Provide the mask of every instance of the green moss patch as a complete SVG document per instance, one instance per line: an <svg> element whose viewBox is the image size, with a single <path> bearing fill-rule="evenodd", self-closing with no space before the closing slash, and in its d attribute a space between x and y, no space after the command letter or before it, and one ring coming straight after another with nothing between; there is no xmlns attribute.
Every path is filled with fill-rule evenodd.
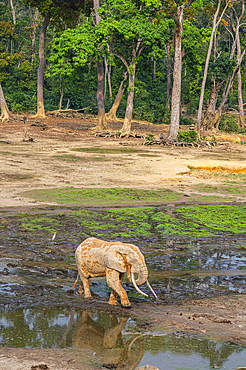
<svg viewBox="0 0 246 370"><path fill-rule="evenodd" d="M195 238L220 237L246 234L246 206L242 205L232 205L221 206L198 206L176 207L171 215L167 209L160 209L152 207L142 208L118 208L92 209L94 208L72 210L68 212L53 215L45 213L37 215L21 217L20 222L21 229L38 232L47 232L52 233L56 231L59 235L68 235L75 242L89 236L97 237L108 240L125 240L135 243L135 241L142 242L155 243L158 239L160 243L170 236L188 239ZM3 226L8 227L7 221Z"/></svg>
<svg viewBox="0 0 246 370"><path fill-rule="evenodd" d="M142 152L144 151L131 148L107 148L92 147L88 148L74 148L72 149L73 151L89 153L93 153L108 154L123 154L140 153L144 153Z"/></svg>
<svg viewBox="0 0 246 370"><path fill-rule="evenodd" d="M176 192L171 191L167 189L153 191L140 189L123 189L119 188L105 189L89 189L67 188L61 189L49 189L30 191L24 193L24 195L40 201L55 202L59 204L113 204L159 202L172 201L181 199L182 195Z"/></svg>
<svg viewBox="0 0 246 370"><path fill-rule="evenodd" d="M216 233L216 230L221 232L228 232L237 234L246 233L246 205L213 205L215 206L185 207L181 207L177 209L176 214L183 219L188 220L194 224L198 223L198 224L211 229Z"/></svg>

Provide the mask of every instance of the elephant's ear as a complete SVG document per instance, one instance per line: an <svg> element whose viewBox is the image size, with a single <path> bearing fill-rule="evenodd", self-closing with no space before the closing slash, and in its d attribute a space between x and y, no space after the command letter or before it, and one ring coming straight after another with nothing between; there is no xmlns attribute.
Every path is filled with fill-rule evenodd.
<svg viewBox="0 0 246 370"><path fill-rule="evenodd" d="M105 253L104 257L104 261L106 266L111 269L113 269L122 273L126 272L126 267L125 262L123 257L119 252L114 250L113 248L109 248L109 250Z"/></svg>

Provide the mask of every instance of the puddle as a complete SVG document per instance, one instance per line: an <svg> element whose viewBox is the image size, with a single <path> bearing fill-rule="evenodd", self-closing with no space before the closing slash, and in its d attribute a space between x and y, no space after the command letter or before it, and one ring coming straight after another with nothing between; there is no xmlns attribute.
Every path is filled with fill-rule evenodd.
<svg viewBox="0 0 246 370"><path fill-rule="evenodd" d="M29 309L15 310L1 309L0 314L0 323L1 327L0 338L0 346L7 346L27 348L62 348L85 349L92 351L94 359L99 365L104 365L108 368L132 370L141 365L149 364L162 369L210 369L215 366L224 369L231 369L246 365L246 349L235 345L213 341L197 335L190 335L181 332L171 333L149 333L145 331L139 331L138 323L129 318L106 314L101 312L95 312L68 310L42 309Z"/></svg>

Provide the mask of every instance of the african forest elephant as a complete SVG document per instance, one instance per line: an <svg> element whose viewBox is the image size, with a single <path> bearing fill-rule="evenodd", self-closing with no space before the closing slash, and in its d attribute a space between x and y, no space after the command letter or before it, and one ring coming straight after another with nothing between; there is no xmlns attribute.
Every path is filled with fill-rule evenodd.
<svg viewBox="0 0 246 370"><path fill-rule="evenodd" d="M87 239L78 246L75 253L75 257L78 269L79 275L82 281L84 288L84 297L87 298L91 297L91 293L89 287L89 279L106 275L106 280L109 287L112 288L111 294L108 303L111 305L117 305L117 295L119 295L121 300L121 305L124 307L130 307L131 304L128 299L126 291L123 289L122 284L124 273L127 272L127 276L130 282L132 282L136 290L140 293L146 296L138 287L146 282L153 294L157 297L147 280L148 274L147 268L145 262L144 257L137 246L131 244L127 244L119 242L107 242L93 237ZM135 282L134 274L139 275ZM78 280L78 276L73 288L74 289Z"/></svg>

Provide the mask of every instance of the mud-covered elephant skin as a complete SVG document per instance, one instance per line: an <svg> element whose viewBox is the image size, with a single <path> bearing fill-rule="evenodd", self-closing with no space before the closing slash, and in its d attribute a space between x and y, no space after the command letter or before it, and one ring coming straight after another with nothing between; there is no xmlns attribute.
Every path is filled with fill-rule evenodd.
<svg viewBox="0 0 246 370"><path fill-rule="evenodd" d="M146 282L153 294L156 295L149 283L147 279L148 275L148 271L146 266L144 257L137 246L131 244L127 244L119 242L109 242L94 238L88 238L78 246L75 253L75 257L79 275L78 276L73 288L74 289L80 276L84 289L84 297L87 298L91 297L91 293L89 287L89 278L93 278L102 276L106 276L107 285L112 289L108 303L111 305L117 305L117 294L120 298L122 307L130 307L131 304L125 291L122 286L124 275L126 273L129 280L138 292L146 296L138 287ZM135 282L134 274L139 275Z"/></svg>

